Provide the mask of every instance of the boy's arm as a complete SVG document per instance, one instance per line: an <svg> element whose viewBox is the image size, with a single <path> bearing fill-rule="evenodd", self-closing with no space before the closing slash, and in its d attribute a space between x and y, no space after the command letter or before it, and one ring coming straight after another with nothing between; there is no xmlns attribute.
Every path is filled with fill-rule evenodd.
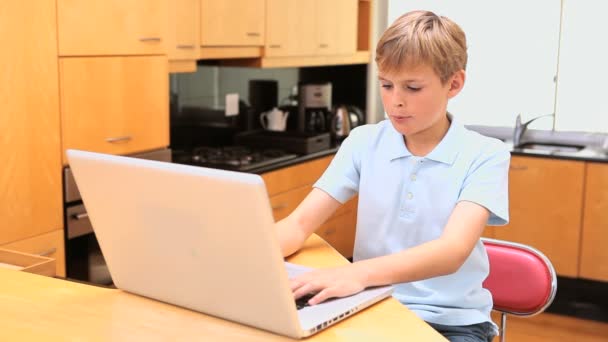
<svg viewBox="0 0 608 342"><path fill-rule="evenodd" d="M442 235L437 239L394 254L361 261L342 267L330 269L321 269L304 274L292 280L292 287L296 298L311 292L320 292L310 300L310 304L317 304L330 297L341 297L356 293L367 287L420 280L455 273L465 261L480 238L489 216L489 211L481 205L466 201L462 201L457 204L450 217Z"/></svg>
<svg viewBox="0 0 608 342"><path fill-rule="evenodd" d="M316 188L315 187L289 216L278 222L275 225L278 232L278 236L283 256L287 256L297 251L304 243L307 238L341 206L341 203L323 191Z"/></svg>

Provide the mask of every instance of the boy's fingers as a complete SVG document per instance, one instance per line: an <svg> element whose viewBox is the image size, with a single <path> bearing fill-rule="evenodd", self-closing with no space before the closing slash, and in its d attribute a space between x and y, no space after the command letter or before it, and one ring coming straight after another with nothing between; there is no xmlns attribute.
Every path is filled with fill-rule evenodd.
<svg viewBox="0 0 608 342"><path fill-rule="evenodd" d="M336 293L334 292L336 292L335 288L325 288L307 302L311 305L315 305L320 303L328 299L328 298L335 297Z"/></svg>

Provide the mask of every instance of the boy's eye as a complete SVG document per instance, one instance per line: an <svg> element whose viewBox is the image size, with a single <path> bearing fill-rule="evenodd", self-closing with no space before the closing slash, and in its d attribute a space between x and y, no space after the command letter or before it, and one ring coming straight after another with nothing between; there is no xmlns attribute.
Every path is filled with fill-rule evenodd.
<svg viewBox="0 0 608 342"><path fill-rule="evenodd" d="M408 86L407 85L407 89L415 92L421 90L421 88L420 87Z"/></svg>
<svg viewBox="0 0 608 342"><path fill-rule="evenodd" d="M393 85L387 84L381 84L381 87L386 89L390 89L392 86Z"/></svg>

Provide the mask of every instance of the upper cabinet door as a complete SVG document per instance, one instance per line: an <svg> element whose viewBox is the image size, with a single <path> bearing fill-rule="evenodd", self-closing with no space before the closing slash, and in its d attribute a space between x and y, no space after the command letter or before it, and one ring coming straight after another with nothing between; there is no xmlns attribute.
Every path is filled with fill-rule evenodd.
<svg viewBox="0 0 608 342"><path fill-rule="evenodd" d="M284 56L311 56L316 54L317 46L317 25L314 24L314 20L316 11L316 1L304 0L267 0L267 6L266 27L267 35L265 49L265 56L273 57Z"/></svg>
<svg viewBox="0 0 608 342"><path fill-rule="evenodd" d="M175 0L171 2L169 9L169 20L168 53L169 60L194 60L198 59L200 52L199 36L200 30L200 0Z"/></svg>
<svg viewBox="0 0 608 342"><path fill-rule="evenodd" d="M597 132L608 133L608 102L606 102L606 88L605 81L608 77L608 71L605 66L608 56L608 45L604 42L606 27L603 23L608 9L608 2L593 0L564 0L562 32L560 46L560 53L558 79L556 125L556 130Z"/></svg>
<svg viewBox="0 0 608 342"><path fill-rule="evenodd" d="M201 0L201 46L260 46L264 45L265 23L265 0Z"/></svg>
<svg viewBox="0 0 608 342"><path fill-rule="evenodd" d="M0 82L3 88L0 92L0 157L2 164L0 175L0 245L62 228L63 224L62 213L61 157L60 152L58 79L55 4L53 0L33 1L3 1L0 6L0 37L5 47L0 55L0 63L4 68L0 75Z"/></svg>
<svg viewBox="0 0 608 342"><path fill-rule="evenodd" d="M316 0L317 4L317 17L318 22L317 29L318 42L317 49L317 53L323 55L348 54L352 54L356 52L357 38L357 30L358 0L334 0L330 1L324 0Z"/></svg>
<svg viewBox="0 0 608 342"><path fill-rule="evenodd" d="M129 154L169 146L169 129L167 63L166 56L130 56L128 57L99 57L65 58L60 59L60 90L62 114L62 140L63 150L72 148L111 154Z"/></svg>
<svg viewBox="0 0 608 342"><path fill-rule="evenodd" d="M109 0L97 1L75 0L57 0L57 11L59 50L60 56L105 55L166 54L167 50L166 45L168 20L167 15L167 0Z"/></svg>

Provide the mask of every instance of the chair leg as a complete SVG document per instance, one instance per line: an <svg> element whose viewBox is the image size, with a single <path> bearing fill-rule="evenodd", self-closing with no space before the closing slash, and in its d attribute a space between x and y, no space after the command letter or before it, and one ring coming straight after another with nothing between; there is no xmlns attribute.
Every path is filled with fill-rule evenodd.
<svg viewBox="0 0 608 342"><path fill-rule="evenodd" d="M505 342L506 328L506 320L507 316L506 313L502 312L501 313L501 326L499 330L500 334L500 342Z"/></svg>

